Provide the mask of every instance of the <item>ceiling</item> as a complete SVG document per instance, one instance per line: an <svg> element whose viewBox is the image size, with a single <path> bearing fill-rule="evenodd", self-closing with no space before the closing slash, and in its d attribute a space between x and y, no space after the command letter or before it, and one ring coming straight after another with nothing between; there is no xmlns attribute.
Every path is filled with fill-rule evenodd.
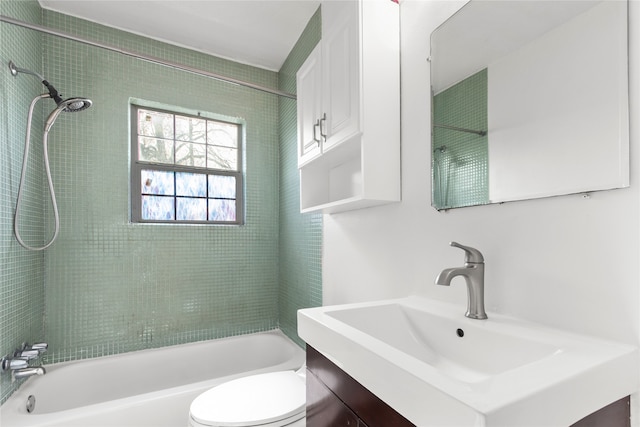
<svg viewBox="0 0 640 427"><path fill-rule="evenodd" d="M320 0L39 0L40 5L44 8L172 44L274 71L279 70L311 17L320 4Z"/></svg>

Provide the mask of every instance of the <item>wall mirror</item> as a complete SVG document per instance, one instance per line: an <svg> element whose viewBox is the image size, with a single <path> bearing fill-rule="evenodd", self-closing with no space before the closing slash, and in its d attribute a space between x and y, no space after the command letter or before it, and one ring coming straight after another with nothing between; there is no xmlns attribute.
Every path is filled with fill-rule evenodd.
<svg viewBox="0 0 640 427"><path fill-rule="evenodd" d="M583 1L471 0L432 33L430 58L432 98L432 204L437 210L626 187L629 183L629 121L628 98L627 1Z"/></svg>

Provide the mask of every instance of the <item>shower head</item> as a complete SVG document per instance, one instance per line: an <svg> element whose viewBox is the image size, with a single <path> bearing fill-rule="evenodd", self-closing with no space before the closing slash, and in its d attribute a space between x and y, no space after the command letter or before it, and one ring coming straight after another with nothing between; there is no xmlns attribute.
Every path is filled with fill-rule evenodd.
<svg viewBox="0 0 640 427"><path fill-rule="evenodd" d="M70 98L65 100L58 103L58 108L62 108L64 112L78 112L84 110L88 108L92 105L92 100L85 98L76 97L74 98Z"/></svg>
<svg viewBox="0 0 640 427"><path fill-rule="evenodd" d="M92 105L92 101L86 98L71 98L57 102L57 108L52 111L47 119L45 123L44 131L48 133L56 120L60 113L65 112L78 112L84 110L88 108Z"/></svg>

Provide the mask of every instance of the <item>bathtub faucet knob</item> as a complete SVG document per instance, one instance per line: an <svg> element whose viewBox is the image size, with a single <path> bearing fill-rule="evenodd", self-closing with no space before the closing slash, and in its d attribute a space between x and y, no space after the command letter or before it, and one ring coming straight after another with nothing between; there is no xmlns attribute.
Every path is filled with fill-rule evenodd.
<svg viewBox="0 0 640 427"><path fill-rule="evenodd" d="M23 369L28 367L28 363L26 359L11 358L4 356L1 361L1 367L2 371Z"/></svg>
<svg viewBox="0 0 640 427"><path fill-rule="evenodd" d="M40 356L40 351L36 349L29 349L27 350L16 350L14 354L14 357L20 359L27 360L31 360L36 358Z"/></svg>
<svg viewBox="0 0 640 427"><path fill-rule="evenodd" d="M30 349L37 350L41 353L45 352L48 348L48 344L43 342L44 343L37 343L32 345Z"/></svg>

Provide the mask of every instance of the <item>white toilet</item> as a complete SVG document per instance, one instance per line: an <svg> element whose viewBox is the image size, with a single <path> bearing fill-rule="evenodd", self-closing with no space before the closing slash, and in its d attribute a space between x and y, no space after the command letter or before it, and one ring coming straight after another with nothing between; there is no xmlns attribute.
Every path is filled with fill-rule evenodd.
<svg viewBox="0 0 640 427"><path fill-rule="evenodd" d="M255 375L239 378L219 385L199 395L191 404L189 418L189 427L247 427L251 426L270 427L300 427L305 426L305 408L306 402L305 379L305 370L303 366L298 372L292 371L281 371Z"/></svg>

